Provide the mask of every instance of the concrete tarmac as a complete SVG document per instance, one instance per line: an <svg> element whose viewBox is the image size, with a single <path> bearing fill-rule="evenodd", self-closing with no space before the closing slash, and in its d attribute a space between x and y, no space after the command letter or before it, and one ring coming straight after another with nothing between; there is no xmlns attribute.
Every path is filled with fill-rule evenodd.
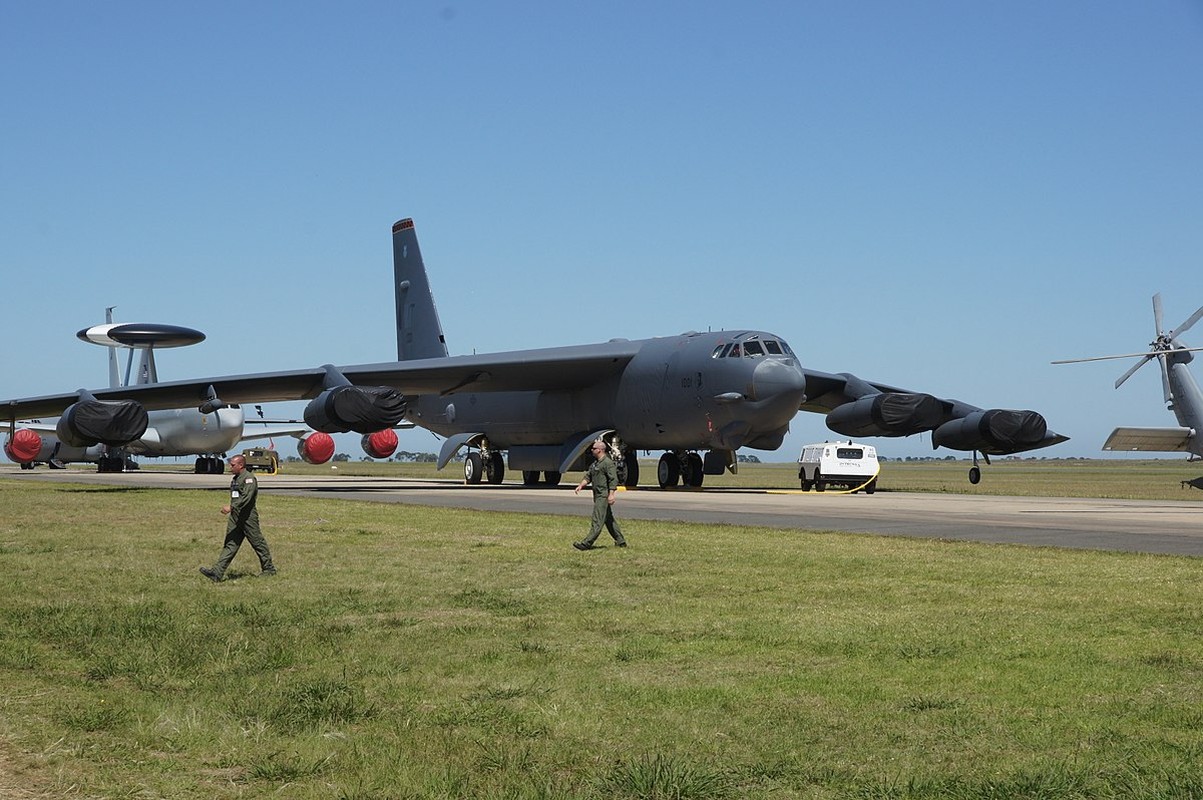
<svg viewBox="0 0 1203 800"><path fill-rule="evenodd" d="M1203 556L1203 503L1188 501L1113 500L906 493L881 491L871 495L744 489L663 490L642 488L621 493L615 510L620 520L669 520L707 524L739 524L786 530L830 530L872 534L1071 548ZM528 488L516 483L468 486L457 480L278 475L261 477L261 493L572 516L565 524L566 537L585 533L591 511L591 493L574 494L568 482L556 487ZM150 470L119 474L103 474L82 470L51 471L44 468L26 471L5 464L0 475L22 479L140 487L227 490L230 477ZM627 528L637 538L638 525Z"/></svg>

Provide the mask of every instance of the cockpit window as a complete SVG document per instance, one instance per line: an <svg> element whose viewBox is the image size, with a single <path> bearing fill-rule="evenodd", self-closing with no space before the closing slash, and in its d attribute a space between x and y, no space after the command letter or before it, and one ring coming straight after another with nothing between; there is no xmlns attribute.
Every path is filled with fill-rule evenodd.
<svg viewBox="0 0 1203 800"><path fill-rule="evenodd" d="M766 340L764 343L765 348L770 355L782 355L782 351L777 341L773 340Z"/></svg>
<svg viewBox="0 0 1203 800"><path fill-rule="evenodd" d="M732 347L732 343L725 343L717 346L712 354L712 358L718 358L725 357L728 350Z"/></svg>
<svg viewBox="0 0 1203 800"><path fill-rule="evenodd" d="M748 341L744 343L744 352L747 357L759 357L765 354L762 344L758 341Z"/></svg>
<svg viewBox="0 0 1203 800"><path fill-rule="evenodd" d="M732 345L732 349L725 355L728 357L740 357L742 354L740 345L736 343Z"/></svg>

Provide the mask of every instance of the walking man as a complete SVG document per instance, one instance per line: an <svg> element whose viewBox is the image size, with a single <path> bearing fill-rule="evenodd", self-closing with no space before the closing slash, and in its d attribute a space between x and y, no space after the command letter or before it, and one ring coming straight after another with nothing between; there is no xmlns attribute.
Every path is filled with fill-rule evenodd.
<svg viewBox="0 0 1203 800"><path fill-rule="evenodd" d="M585 476L575 490L577 494L588 485L592 485L594 501L591 527L588 536L582 541L572 543L575 548L582 551L592 549L603 525L607 528L617 547L626 547L627 543L613 514L613 505L616 501L618 484L617 471L613 462L609 457L607 444L600 439L593 442L591 450L596 460L588 469Z"/></svg>
<svg viewBox="0 0 1203 800"><path fill-rule="evenodd" d="M237 553L244 539L248 539L260 562L262 575L268 576L277 574L268 545L260 530L259 517L256 506L257 494L257 482L253 473L246 469L245 458L241 455L235 455L229 461L232 477L229 503L222 507L221 513L228 516L224 546L218 559L212 568L202 566L199 571L206 577L215 582L221 582L229 565Z"/></svg>

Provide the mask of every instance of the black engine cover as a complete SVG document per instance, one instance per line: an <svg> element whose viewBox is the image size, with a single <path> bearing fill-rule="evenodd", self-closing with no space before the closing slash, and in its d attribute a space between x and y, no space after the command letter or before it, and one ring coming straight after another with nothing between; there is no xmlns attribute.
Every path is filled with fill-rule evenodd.
<svg viewBox="0 0 1203 800"><path fill-rule="evenodd" d="M61 417L56 427L57 437L65 444L75 447L87 447L100 443L112 446L122 446L138 439L144 434L148 426L148 416L141 404L133 400L111 401L84 400L71 405Z"/></svg>
<svg viewBox="0 0 1203 800"><path fill-rule="evenodd" d="M330 434L352 431L365 434L391 427L403 419L406 407L403 396L393 388L380 386L374 387L340 386L324 391L308 404L304 412L304 421L315 430Z"/></svg>
<svg viewBox="0 0 1203 800"><path fill-rule="evenodd" d="M836 408L827 415L826 422L829 429L847 436L903 436L934 429L945 419L943 403L931 395L920 393L907 393L893 392L867 396Z"/></svg>
<svg viewBox="0 0 1203 800"><path fill-rule="evenodd" d="M1046 420L1036 411L992 409L973 413L961 418L947 422L932 432L933 447L946 447L959 450L977 450L984 453L1001 455L1029 450L1045 440L1047 432Z"/></svg>

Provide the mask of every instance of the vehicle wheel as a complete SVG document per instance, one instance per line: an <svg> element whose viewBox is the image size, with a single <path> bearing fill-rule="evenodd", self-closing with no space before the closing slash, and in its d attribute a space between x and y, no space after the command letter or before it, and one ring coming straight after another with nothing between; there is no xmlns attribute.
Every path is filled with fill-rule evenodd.
<svg viewBox="0 0 1203 800"><path fill-rule="evenodd" d="M491 452L485 466L486 474L489 483L494 485L501 484L503 480L505 472L505 465L503 457L500 452Z"/></svg>
<svg viewBox="0 0 1203 800"><path fill-rule="evenodd" d="M866 485L865 490L866 494L873 494L876 489L876 477Z"/></svg>
<svg viewBox="0 0 1203 800"><path fill-rule="evenodd" d="M464 465L464 472L465 482L469 484L480 484L483 473L483 465L481 455L476 452L470 452L465 456Z"/></svg>
<svg viewBox="0 0 1203 800"><path fill-rule="evenodd" d="M685 471L684 482L693 487L701 487L704 480L703 465L703 461L700 455L696 453L689 453L685 459L686 469Z"/></svg>
<svg viewBox="0 0 1203 800"><path fill-rule="evenodd" d="M194 474L206 474L208 471L206 460L202 457L196 457L194 465Z"/></svg>
<svg viewBox="0 0 1203 800"><path fill-rule="evenodd" d="M975 485L979 483L981 478L981 472L979 467L975 466L970 468L968 476L969 482Z"/></svg>
<svg viewBox="0 0 1203 800"><path fill-rule="evenodd" d="M552 486L555 486L560 484L563 475L558 471L544 471L545 484Z"/></svg>
<svg viewBox="0 0 1203 800"><path fill-rule="evenodd" d="M680 477L680 470L677 458L673 453L664 453L659 460L657 472L658 482L661 488L669 488L678 484Z"/></svg>
<svg viewBox="0 0 1203 800"><path fill-rule="evenodd" d="M538 470L523 470L522 473L524 486L533 486L538 483L540 474Z"/></svg>
<svg viewBox="0 0 1203 800"><path fill-rule="evenodd" d="M822 477L820 472L816 469L813 481L816 492L824 492L826 488L826 481Z"/></svg>

